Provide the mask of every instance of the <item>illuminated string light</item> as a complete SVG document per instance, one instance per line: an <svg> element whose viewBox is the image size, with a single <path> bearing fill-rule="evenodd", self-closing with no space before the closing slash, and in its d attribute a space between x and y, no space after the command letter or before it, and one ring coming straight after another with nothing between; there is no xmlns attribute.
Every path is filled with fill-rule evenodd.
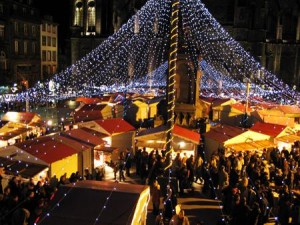
<svg viewBox="0 0 300 225"><path fill-rule="evenodd" d="M144 6L121 27L119 31L114 34L80 60L54 76L44 83L39 82L27 91L13 96L0 95L0 102L14 101L26 101L27 95L30 102L40 102L79 96L89 96L109 91L123 91L128 81L128 65L133 65L132 91L147 92L149 88L149 77L153 80L152 87L166 87L166 71L161 70L155 74L153 72L168 61L168 45L170 25L170 17L169 13L171 0L149 0ZM212 16L200 0L182 0L180 9L182 17L183 36L184 42L188 44L188 59L194 61L194 65L198 65L196 61L199 55L211 69L204 72L209 76L211 82L201 82L203 95L217 95L216 92L209 91L209 85L216 85L222 81L224 95L234 97L242 90L244 77L249 79L253 85L253 97L260 96L266 100L284 103L293 103L299 100L299 93L285 84L277 77L265 69L237 42L229 34ZM151 76L147 75L152 72Z"/></svg>
<svg viewBox="0 0 300 225"><path fill-rule="evenodd" d="M151 75L152 79L157 82L152 86L166 86L166 67L160 65L166 65L169 34L169 23L170 19L169 8L171 0L149 0L146 4L138 13L139 32L134 32L133 28L137 17L133 17L117 32L80 60L65 70L57 74L50 80L44 83L39 82L27 92L16 95L15 100L24 101L29 97L32 102L48 101L54 99L62 99L81 95L86 96L107 91L123 91L128 81L128 65L134 66L133 73L132 87L145 91L144 87L148 87L147 76L144 75L153 71L148 69L151 60L151 67L155 71L159 68L163 68L156 74ZM277 101L284 101L290 103L294 100L298 100L298 93L292 90L273 74L267 71L246 52L220 25L211 15L200 0L185 0L180 2L185 31L185 37L190 43L190 59L195 60L200 54L204 60L200 64L207 77L206 81L210 80L213 82L202 82L202 90L217 89L218 81L223 80L225 94L235 96L235 91L244 90L243 78L248 78L256 85L259 91L255 93L268 100ZM7 102L7 96L1 96L0 102ZM54 89L49 90L49 84L54 81ZM257 71L263 71L263 76L258 75ZM205 95L217 94L211 91ZM150 54L154 57L144 57ZM214 88L208 88L211 84Z"/></svg>
<svg viewBox="0 0 300 225"><path fill-rule="evenodd" d="M171 166L171 158L172 146L173 136L174 120L175 98L175 84L176 80L175 79L177 68L177 60L178 42L178 38L179 32L178 34L179 16L179 0L173 0L171 9L170 28L170 38L169 61L168 59L169 66L168 70L167 95L167 111L168 117L167 121L166 142L166 156L168 157L168 161L169 165L166 166L165 170Z"/></svg>

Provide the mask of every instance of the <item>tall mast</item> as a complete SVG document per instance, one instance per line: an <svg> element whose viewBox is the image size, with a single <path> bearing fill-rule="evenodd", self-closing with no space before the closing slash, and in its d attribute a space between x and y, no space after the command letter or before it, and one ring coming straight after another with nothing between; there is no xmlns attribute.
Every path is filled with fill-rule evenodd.
<svg viewBox="0 0 300 225"><path fill-rule="evenodd" d="M168 68L167 91L167 121L166 144L166 156L169 161L169 165L164 169L168 169L171 165L171 153L173 149L172 146L173 136L174 120L175 98L175 82L176 82L175 78L177 69L177 64L176 66L177 61L178 39L178 34L179 12L179 0L172 0L171 14L170 19L170 44L169 51Z"/></svg>

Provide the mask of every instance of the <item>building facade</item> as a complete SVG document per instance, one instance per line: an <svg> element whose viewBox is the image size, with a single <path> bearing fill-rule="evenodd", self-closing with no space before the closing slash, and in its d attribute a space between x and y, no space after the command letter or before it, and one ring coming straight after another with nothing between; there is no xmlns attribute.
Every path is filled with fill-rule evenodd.
<svg viewBox="0 0 300 225"><path fill-rule="evenodd" d="M41 68L40 66L41 74L41 80L47 79L48 78L52 75L56 73L58 68L58 24L53 22L53 20L52 16L45 16L42 20L40 27L41 53Z"/></svg>
<svg viewBox="0 0 300 225"><path fill-rule="evenodd" d="M143 0L71 0L72 13L70 46L71 50L71 63L73 64L99 45L108 37L118 30L121 26L124 23L133 15L135 10L140 8L147 1Z"/></svg>
<svg viewBox="0 0 300 225"><path fill-rule="evenodd" d="M300 18L299 1L271 0L217 0L213 1L203 0L203 2L212 14L243 47L253 55L265 68L279 76L288 84L295 85L299 90L300 82ZM44 79L56 72L58 67L57 42L57 37L54 31L56 24L47 19L40 19L40 12L33 4L33 0L0 0L0 84L18 82L25 80L29 80L29 86L33 85L35 81ZM70 63L74 63L83 57L109 36L118 30L134 13L138 9L145 4L146 0L69 0L71 9L71 35L69 40L70 50ZM53 30L49 33L47 28L53 26Z"/></svg>
<svg viewBox="0 0 300 225"><path fill-rule="evenodd" d="M216 1L202 0L204 4L221 25L252 55L268 70L282 78L284 82L299 88L300 84L300 10L299 1L253 0L214 0ZM72 63L86 55L91 50L97 46L107 37L117 31L124 22L133 14L135 10L140 8L146 1L140 0L113 0L109 1L97 0L71 0L72 4L72 22L71 53Z"/></svg>
<svg viewBox="0 0 300 225"><path fill-rule="evenodd" d="M268 70L279 76L286 83L292 85L300 89L300 1L270 0L229 0L225 1L219 0L211 1L207 0L203 0L203 2L212 14L227 30L235 39L240 42L245 49L252 55Z"/></svg>
<svg viewBox="0 0 300 225"><path fill-rule="evenodd" d="M39 10L33 7L33 3L32 0L24 0L20 1L10 0L0 0L0 71L1 75L0 78L1 84L19 83L22 81L27 81L30 87L37 80L40 78L40 26L39 14Z"/></svg>

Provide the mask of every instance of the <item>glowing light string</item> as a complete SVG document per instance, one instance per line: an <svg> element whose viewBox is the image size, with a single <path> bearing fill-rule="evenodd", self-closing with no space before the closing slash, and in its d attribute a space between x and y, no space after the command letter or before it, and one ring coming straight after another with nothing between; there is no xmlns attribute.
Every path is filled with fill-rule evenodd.
<svg viewBox="0 0 300 225"><path fill-rule="evenodd" d="M60 205L70 193L73 189L73 187L69 189L63 196L63 197L60 198L57 204L52 207L52 208L47 211L43 217L38 217L34 223L34 225L37 225L43 222L47 217L51 216L51 212L53 212L56 208L60 206ZM54 193L51 197L51 199L53 199L55 194ZM75 185L75 184L76 183L72 184Z"/></svg>
<svg viewBox="0 0 300 225"><path fill-rule="evenodd" d="M167 121L166 142L166 156L168 159L169 166L168 164L165 168L165 170L169 168L172 162L171 158L172 146L173 136L174 120L175 98L175 82L176 82L175 78L177 70L177 62L178 40L178 35L179 13L179 0L173 0L171 9L170 28L170 40L169 59L168 63L169 63L168 73L167 90L167 111L168 117Z"/></svg>
<svg viewBox="0 0 300 225"><path fill-rule="evenodd" d="M121 27L119 31L112 35L80 60L54 76L44 83L40 82L26 92L11 96L1 95L0 102L15 101L25 101L28 95L30 102L42 102L79 96L88 96L100 94L106 91L116 92L125 87L128 77L128 66L133 64L134 70L131 89L145 92L149 89L148 74L154 71L168 61L168 45L170 26L170 0L150 0ZM299 100L299 93L292 89L275 75L265 69L236 41L230 35L212 16L200 0L180 0L184 34L181 38L188 46L188 58L197 65L196 61L199 55L216 73L208 73L215 82L227 80L223 84L222 91L224 95L230 95L233 87L243 86L243 80L248 78L258 91L254 94L266 100L287 103L294 103ZM166 86L166 74L153 75L152 80L157 83L152 86ZM53 91L49 90L49 82L54 82ZM138 17L138 32L133 31ZM202 90L208 91L208 87ZM221 77L215 74L222 74Z"/></svg>

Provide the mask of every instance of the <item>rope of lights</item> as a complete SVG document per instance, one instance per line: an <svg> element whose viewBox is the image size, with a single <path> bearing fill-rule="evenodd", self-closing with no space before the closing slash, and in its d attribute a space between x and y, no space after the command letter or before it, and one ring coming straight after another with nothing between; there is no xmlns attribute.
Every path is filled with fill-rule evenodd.
<svg viewBox="0 0 300 225"><path fill-rule="evenodd" d="M179 0L173 0L171 9L170 28L170 38L169 61L168 75L167 86L167 111L168 117L167 121L166 142L166 157L169 157L169 165L165 166L165 170L169 168L172 164L171 157L170 153L172 152L172 148L173 134L172 134L174 126L174 120L175 98L175 84L176 80L175 80L177 65L176 66L177 61L178 41L179 7Z"/></svg>
<svg viewBox="0 0 300 225"><path fill-rule="evenodd" d="M133 28L136 21L136 15L129 19L127 23L122 26L119 31L112 35L84 57L43 83L39 82L26 92L10 95L0 95L0 102L25 101L28 96L30 102L43 102L59 99L64 99L81 95L89 96L107 91L118 91L124 89L125 84L128 77L128 65L134 65L133 83L132 88L138 87L135 91L148 91L149 83L147 79L149 72L149 61L153 60L152 66L154 71L168 60L167 46L170 29L169 1L149 0L138 13L139 32L135 33ZM258 88L258 95L267 100L283 103L292 103L299 100L299 93L292 89L276 76L265 69L236 41L226 31L212 16L200 0L180 0L181 13L185 18L183 26L185 30L185 40L189 45L192 56L188 56L195 60L199 54L215 72L222 74L221 78L210 71L209 76L216 78L212 80L226 79L228 83L224 83L222 90L227 95L236 90L230 90L234 83L241 83L244 78L249 78ZM156 82L156 86L165 86L165 71L158 74L159 79L153 77L152 82ZM49 89L49 82L54 82L55 86L52 95ZM263 75L258 75L257 71L263 71ZM156 57L144 57L151 54ZM209 88L202 89L208 92ZM201 85L205 85L203 81Z"/></svg>

